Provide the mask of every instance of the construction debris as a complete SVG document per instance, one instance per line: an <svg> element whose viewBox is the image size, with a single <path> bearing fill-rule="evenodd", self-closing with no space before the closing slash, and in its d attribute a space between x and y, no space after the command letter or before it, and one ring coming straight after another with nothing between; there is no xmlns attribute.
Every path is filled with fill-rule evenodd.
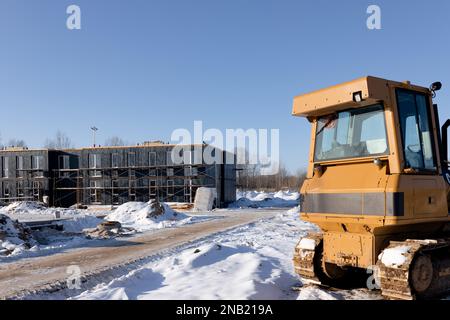
<svg viewBox="0 0 450 320"><path fill-rule="evenodd" d="M193 209L193 204L191 203L179 203L169 202L171 203L166 203L171 209L181 211L189 211Z"/></svg>
<svg viewBox="0 0 450 320"><path fill-rule="evenodd" d="M87 238L92 239L108 239L130 233L131 230L127 228L123 228L120 222L114 221L106 221L99 224L96 228L90 229L84 229Z"/></svg>
<svg viewBox="0 0 450 320"><path fill-rule="evenodd" d="M151 199L148 203L150 207L150 211L148 215L146 216L149 218L155 218L159 216L164 214L165 210L163 205L158 201L154 199Z"/></svg>
<svg viewBox="0 0 450 320"><path fill-rule="evenodd" d="M6 215L0 214L0 255L8 255L15 254L26 249L30 249L35 243L30 229L25 226L17 221L13 220Z"/></svg>

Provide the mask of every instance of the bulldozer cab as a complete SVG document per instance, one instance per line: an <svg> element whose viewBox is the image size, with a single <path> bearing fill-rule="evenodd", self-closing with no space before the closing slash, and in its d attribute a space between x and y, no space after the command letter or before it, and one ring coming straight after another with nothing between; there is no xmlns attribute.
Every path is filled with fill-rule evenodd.
<svg viewBox="0 0 450 320"><path fill-rule="evenodd" d="M368 157L372 159L387 157L390 150L388 141L385 112L390 112L393 108L386 108L385 104L381 101L372 105L339 111L317 118L314 153L314 163L320 164L325 162L339 160L348 160ZM431 114L432 110L428 102L428 96L423 93L398 88L395 92L396 98L395 104L399 124L398 128L390 127L393 131L399 130L396 142L401 148L397 161L406 172L438 174L437 160L439 147L434 138L433 121L439 121L436 114L434 120ZM441 138L437 136L437 143Z"/></svg>
<svg viewBox="0 0 450 320"><path fill-rule="evenodd" d="M305 199L303 212L306 218L316 215L313 220L325 218L334 215L363 218L382 224L394 221L427 218L448 217L447 193L449 186L447 180L442 178L447 176L446 155L443 151L437 109L432 100L433 91L427 88L412 85L408 82L396 82L373 77L366 77L339 85L296 97L294 101L293 115L306 117L312 124L312 135L307 179L301 191Z"/></svg>
<svg viewBox="0 0 450 320"><path fill-rule="evenodd" d="M432 104L432 93L429 89L412 85L408 82L401 83L372 77L367 77L304 95L295 98L293 111L294 115L307 117L312 124L316 136L312 138L314 146L314 157L310 163L321 163L343 159L349 160L358 158L395 155L398 150L397 159L390 158L391 165L399 173L405 169L413 169L417 171L438 171L438 160L441 151L439 145L440 141L439 122L437 111L437 107Z"/></svg>

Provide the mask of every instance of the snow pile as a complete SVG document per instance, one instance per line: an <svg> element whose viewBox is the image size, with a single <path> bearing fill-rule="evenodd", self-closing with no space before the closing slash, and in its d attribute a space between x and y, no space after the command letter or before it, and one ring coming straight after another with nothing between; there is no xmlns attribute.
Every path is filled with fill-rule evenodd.
<svg viewBox="0 0 450 320"><path fill-rule="evenodd" d="M14 202L2 208L0 208L0 212L5 213L12 213L17 214L35 212L43 213L47 208L44 204L40 202L28 201L20 201L18 202Z"/></svg>
<svg viewBox="0 0 450 320"><path fill-rule="evenodd" d="M283 191L279 191L272 196L275 198L282 199L288 201L298 201L300 198L300 193L298 192Z"/></svg>
<svg viewBox="0 0 450 320"><path fill-rule="evenodd" d="M79 216L74 216L73 218L65 220L59 222L58 225L62 226L64 232L71 233L82 233L84 229L89 229L96 228L100 223L104 222L104 220L91 215L81 215Z"/></svg>
<svg viewBox="0 0 450 320"><path fill-rule="evenodd" d="M266 192L248 191L247 192L237 191L236 197L238 200L232 204L229 205L229 208L262 208L277 207L281 208L288 207L294 207L299 205L300 194L297 192L283 191L279 191L275 193L271 192L271 193Z"/></svg>
<svg viewBox="0 0 450 320"><path fill-rule="evenodd" d="M273 199L273 194L268 193L263 191L259 192L255 191L249 191L245 192L241 192L239 198L245 198L252 201L261 201L270 200L272 197Z"/></svg>
<svg viewBox="0 0 450 320"><path fill-rule="evenodd" d="M299 243L297 247L301 249L308 250L315 250L316 244L315 240L313 239L306 238L302 238Z"/></svg>
<svg viewBox="0 0 450 320"><path fill-rule="evenodd" d="M4 207L0 208L0 214L8 215L14 218L24 219L28 219L32 220L32 216L38 216L45 217L43 216L54 217L59 216L63 217L65 216L69 217L78 215L82 212L80 210L67 208L49 208L44 204L40 202L30 201L20 201L18 202L14 202Z"/></svg>
<svg viewBox="0 0 450 320"><path fill-rule="evenodd" d="M401 266L405 263L407 258L406 258L405 254L406 254L411 250L411 246L400 246L396 247L390 248L384 250L379 256L379 260L387 267L392 267L396 268Z"/></svg>
<svg viewBox="0 0 450 320"><path fill-rule="evenodd" d="M182 213L177 212L173 210L166 204L159 204L152 200L149 202L129 202L122 205L105 217L105 220L110 221L117 221L126 227L135 229L138 231L144 231L148 230L179 226L191 222L192 218Z"/></svg>
<svg viewBox="0 0 450 320"><path fill-rule="evenodd" d="M14 221L7 216L0 213L0 255L16 255L30 248L36 243L31 235L30 230L17 221Z"/></svg>
<svg viewBox="0 0 450 320"><path fill-rule="evenodd" d="M297 192L285 191L281 191L281 190L275 193L274 192L254 191L239 191L239 189L236 193L236 199L245 198L251 201L262 201L275 199L279 199L289 201L295 201L299 200L300 196L301 195Z"/></svg>

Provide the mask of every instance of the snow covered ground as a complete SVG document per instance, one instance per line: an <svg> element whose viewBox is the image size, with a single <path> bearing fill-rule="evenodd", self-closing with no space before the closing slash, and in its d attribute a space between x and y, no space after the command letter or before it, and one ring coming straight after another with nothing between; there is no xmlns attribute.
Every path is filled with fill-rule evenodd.
<svg viewBox="0 0 450 320"><path fill-rule="evenodd" d="M97 245L99 240L87 239L84 230L95 228L105 220L122 222L123 226L134 229L136 233L145 232L150 232L157 229L178 227L215 218L209 214L202 214L190 215L174 211L168 205L163 204L164 214L151 218L152 208L149 203L139 202L129 202L112 211L57 208L48 208L44 204L36 202L15 202L0 208L0 214L10 218L5 224L0 226L0 233L9 226L10 230L8 237L0 241L0 262L10 262L20 259L54 254L66 250ZM54 220L57 225L61 226L63 230L45 229L31 232L30 242L26 243L13 234L18 232L11 229L13 219L27 222L50 221Z"/></svg>
<svg viewBox="0 0 450 320"><path fill-rule="evenodd" d="M267 193L261 192L238 193L239 200L231 207L239 214L258 208L278 207L275 218L266 218L254 223L212 235L180 246L139 262L99 274L78 290L65 289L55 292L26 297L32 299L223 299L380 299L380 294L363 289L330 291L307 283L302 283L293 270L292 257L294 248L300 238L316 227L299 219L299 194L288 192ZM167 227L181 227L187 223L193 223L208 219L226 209L221 209L207 216L177 213L167 207L165 215L159 218L149 218L150 208L146 203L128 203L109 213L105 219L120 221L126 226L134 227L141 232L151 232L156 229ZM88 240L78 236L72 236L71 241L61 240L61 235L53 234L47 238L52 240L33 252L27 252L28 256L56 253L65 249L93 245L97 241L109 240ZM75 234L86 228L90 228L105 220L89 215L77 213L63 223L65 229Z"/></svg>
<svg viewBox="0 0 450 320"><path fill-rule="evenodd" d="M33 222L54 220L59 219L58 224L64 228L64 232L48 229L30 232L32 246L25 246L18 241L14 241L18 249L12 251L7 254L0 254L0 262L8 262L23 258L56 253L62 250L72 248L83 245L88 241L82 233L83 229L96 227L103 219L97 218L94 213L85 210L58 208L48 208L43 203L27 201L25 202L14 202L7 206L0 208L0 214L8 217L14 220L18 220L22 222Z"/></svg>
<svg viewBox="0 0 450 320"><path fill-rule="evenodd" d="M68 208L49 208L42 203L38 202L28 201L24 201L22 202L14 202L4 207L0 207L0 214L5 214L14 219L22 221L32 221L51 220L59 218L64 218L68 219L72 218L76 216L85 215L104 215L108 212L107 210L97 211L93 211L83 210Z"/></svg>
<svg viewBox="0 0 450 320"><path fill-rule="evenodd" d="M72 298L77 299L235 299L278 299L295 298L296 293L291 290L291 286L295 285L299 281L293 273L291 259L293 249L298 238L313 227L309 224L293 219L293 214L280 214L274 219L270 219L241 227L203 240L157 261L153 261L134 270L108 283L103 283Z"/></svg>
<svg viewBox="0 0 450 320"><path fill-rule="evenodd" d="M263 220L204 238L130 267L122 268L122 272L115 271L114 276L106 274L98 277L92 287L75 290L66 289L58 292L31 297L43 299L165 299L169 300L188 299L237 299L241 300L258 299L380 299L380 295L363 289L344 291L329 291L315 286L302 283L294 272L292 262L292 254L297 241L309 231L314 230L315 226L298 219L298 209L294 208L290 210L280 209L276 217ZM296 291L292 288L304 286Z"/></svg>
<svg viewBox="0 0 450 320"><path fill-rule="evenodd" d="M152 216L152 208L150 203L138 202L125 203L112 211L105 207L100 210L85 210L70 208L48 208L43 203L28 201L12 203L4 207L0 207L0 214L4 214L14 220L18 220L22 222L32 222L58 220L58 224L63 228L63 232L56 232L52 230L44 230L32 232L35 240L31 246L26 246L21 240L9 238L9 240L2 241L2 252L7 254L0 254L0 262L28 257L32 257L56 253L66 249L70 249L82 246L89 246L91 240L86 239L83 230L96 228L104 219L110 221L119 221L124 227L131 228L139 232L149 232L157 229L179 227L188 224L196 223L215 218L213 214L196 214L192 215L174 211L167 204L163 204L165 211L163 215L157 216ZM299 194L295 192L282 191L275 193L258 192L254 191L244 192L237 191L238 200L230 206L231 209L248 208L293 207L298 205Z"/></svg>

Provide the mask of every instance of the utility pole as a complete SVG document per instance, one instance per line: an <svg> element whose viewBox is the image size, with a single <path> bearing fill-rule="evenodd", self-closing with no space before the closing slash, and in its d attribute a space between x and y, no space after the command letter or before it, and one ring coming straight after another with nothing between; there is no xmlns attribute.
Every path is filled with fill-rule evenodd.
<svg viewBox="0 0 450 320"><path fill-rule="evenodd" d="M92 127L91 128L91 129L93 133L93 147L96 147L96 133L98 130L98 128L94 126Z"/></svg>

